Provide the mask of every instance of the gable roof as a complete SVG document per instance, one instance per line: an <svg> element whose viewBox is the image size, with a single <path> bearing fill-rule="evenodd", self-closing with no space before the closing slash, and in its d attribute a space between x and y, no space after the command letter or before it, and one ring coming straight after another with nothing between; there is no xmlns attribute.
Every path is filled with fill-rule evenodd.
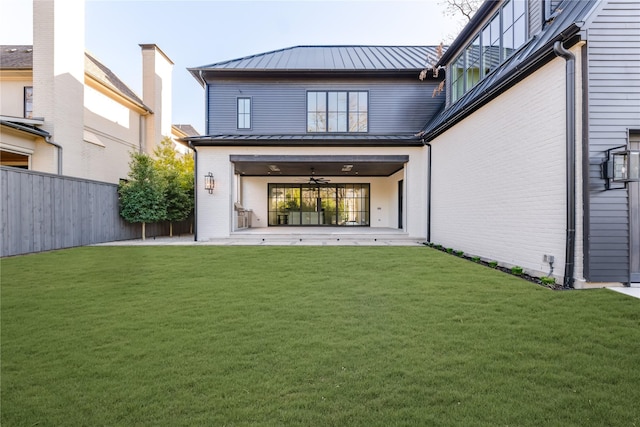
<svg viewBox="0 0 640 427"><path fill-rule="evenodd" d="M93 56L90 52L85 52L85 73L97 81L144 110L152 112L150 108L145 105L142 99L121 80L112 71ZM15 70L33 70L33 45L0 45L0 69Z"/></svg>
<svg viewBox="0 0 640 427"><path fill-rule="evenodd" d="M199 74L204 71L217 73L244 72L333 72L339 71L350 72L380 72L417 71L423 69L427 63L435 63L437 59L437 52L438 46L381 46L359 45L339 45L335 46L295 46L188 69L193 76L204 85L203 77Z"/></svg>
<svg viewBox="0 0 640 427"><path fill-rule="evenodd" d="M148 112L153 112L150 108L146 106L141 98L121 80L107 67L95 58L92 54L85 52L85 73L104 85Z"/></svg>
<svg viewBox="0 0 640 427"><path fill-rule="evenodd" d="M553 20L545 25L542 31L532 37L509 58L458 100L433 118L423 129L421 133L426 141L430 141L517 82L525 77L539 67L554 58L553 46L556 41L568 43L568 47L579 40L579 33L584 22L598 4L599 0L565 0L557 7L557 13ZM439 61L438 66L445 66L454 59L454 55L466 46L467 39L480 29L480 24L491 14L495 12L496 1L488 0L481 7L472 20Z"/></svg>

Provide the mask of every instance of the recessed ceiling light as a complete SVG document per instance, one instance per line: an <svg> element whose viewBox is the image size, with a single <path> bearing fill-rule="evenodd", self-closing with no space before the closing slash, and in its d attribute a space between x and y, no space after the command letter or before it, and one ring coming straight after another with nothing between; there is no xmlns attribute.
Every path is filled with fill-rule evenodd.
<svg viewBox="0 0 640 427"><path fill-rule="evenodd" d="M280 170L278 166L276 165L270 165L268 166L271 171L276 172L280 172Z"/></svg>

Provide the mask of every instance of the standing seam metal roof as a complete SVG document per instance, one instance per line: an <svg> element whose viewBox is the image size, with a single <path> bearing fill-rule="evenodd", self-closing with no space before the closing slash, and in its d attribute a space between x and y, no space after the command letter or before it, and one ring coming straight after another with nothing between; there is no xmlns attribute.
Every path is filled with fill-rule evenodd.
<svg viewBox="0 0 640 427"><path fill-rule="evenodd" d="M417 70L425 67L429 58L436 58L437 46L369 46L343 45L341 46L296 46L240 58L192 68L192 70L244 70L259 71L311 70L352 71Z"/></svg>

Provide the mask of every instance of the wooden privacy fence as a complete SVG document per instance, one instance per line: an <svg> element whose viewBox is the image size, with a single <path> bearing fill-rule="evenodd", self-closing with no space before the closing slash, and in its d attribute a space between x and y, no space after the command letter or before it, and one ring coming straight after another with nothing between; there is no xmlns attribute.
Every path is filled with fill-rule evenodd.
<svg viewBox="0 0 640 427"><path fill-rule="evenodd" d="M126 223L119 215L117 185L113 184L6 167L0 167L1 201L0 210L1 242L0 253L1 257L121 240L141 238L141 225ZM147 224L147 237L169 235L169 224L165 223ZM191 220L173 224L174 235L189 233Z"/></svg>

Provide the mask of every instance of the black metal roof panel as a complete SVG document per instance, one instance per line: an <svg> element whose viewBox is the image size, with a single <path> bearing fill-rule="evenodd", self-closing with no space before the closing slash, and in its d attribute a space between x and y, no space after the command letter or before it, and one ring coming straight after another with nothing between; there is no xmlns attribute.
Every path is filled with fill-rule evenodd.
<svg viewBox="0 0 640 427"><path fill-rule="evenodd" d="M240 58L192 68L189 70L214 70L277 71L341 71L419 70L425 67L428 57L435 59L437 46L387 46L345 45L343 46L296 46L253 55Z"/></svg>
<svg viewBox="0 0 640 427"><path fill-rule="evenodd" d="M558 14L542 31L534 36L506 61L454 103L433 118L431 122L426 125L422 133L428 142L476 109L496 96L511 85L554 57L553 50L553 44L557 41L565 42L575 38L582 24L587 18L597 5L599 0L564 0L558 8ZM457 45L459 50L465 46L455 42L452 46ZM450 61L455 59L449 56Z"/></svg>

